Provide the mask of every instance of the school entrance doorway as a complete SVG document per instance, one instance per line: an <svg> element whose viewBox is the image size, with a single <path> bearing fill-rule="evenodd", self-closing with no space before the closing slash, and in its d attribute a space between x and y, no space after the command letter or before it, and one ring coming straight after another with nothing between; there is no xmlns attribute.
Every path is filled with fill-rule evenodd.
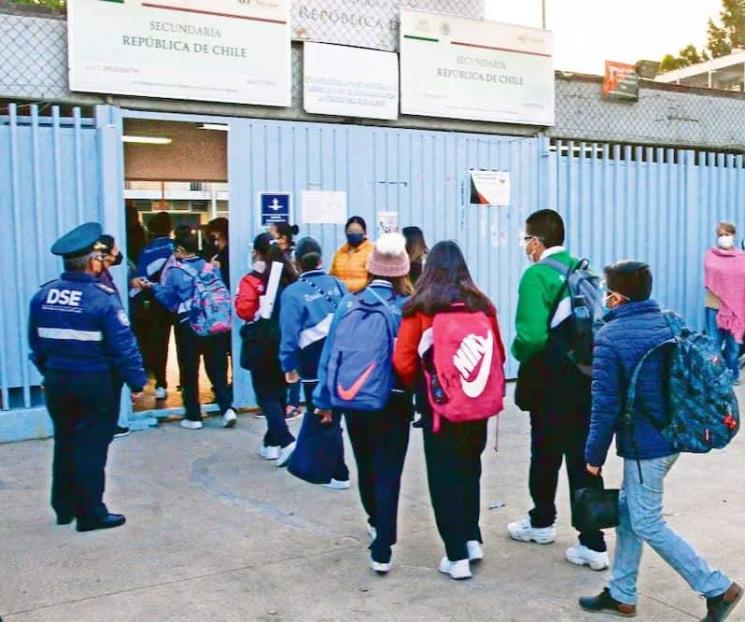
<svg viewBox="0 0 745 622"><path fill-rule="evenodd" d="M230 288L228 247L229 243L229 203L227 161L227 125L196 120L170 120L166 118L133 118L125 111L122 126L126 244L125 255L128 259L128 298L133 328L138 339L149 378L144 397L134 405L135 419L150 415L160 418L183 414L183 384L190 381L182 373L175 334L179 316L155 297L148 283L165 284L168 271L174 264L174 242L186 233L195 236L197 241L196 255L214 264ZM216 410L214 387L207 374L203 360L200 366L198 397L204 411ZM232 377L230 367L230 335L224 335L224 355L228 360L228 383Z"/></svg>

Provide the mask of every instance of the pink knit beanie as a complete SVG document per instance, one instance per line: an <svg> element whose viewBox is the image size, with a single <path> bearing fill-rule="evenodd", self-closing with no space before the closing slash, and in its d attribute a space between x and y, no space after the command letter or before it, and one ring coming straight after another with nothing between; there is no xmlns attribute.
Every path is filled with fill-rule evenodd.
<svg viewBox="0 0 745 622"><path fill-rule="evenodd" d="M368 260L367 268L369 273L375 276L388 277L401 277L409 274L410 266L410 262L409 257L406 251L406 241L403 235L399 233L385 233L380 236L376 243L373 251Z"/></svg>

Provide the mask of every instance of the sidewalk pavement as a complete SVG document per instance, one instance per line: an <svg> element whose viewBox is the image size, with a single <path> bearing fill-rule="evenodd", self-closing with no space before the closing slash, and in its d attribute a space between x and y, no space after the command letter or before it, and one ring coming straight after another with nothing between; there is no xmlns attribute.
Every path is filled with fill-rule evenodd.
<svg viewBox="0 0 745 622"><path fill-rule="evenodd" d="M506 523L521 518L529 507L527 484L529 433L527 417L512 407L500 418L500 453L493 452L493 422L482 482L482 522L486 556L471 581L456 583L436 571L443 549L436 532L428 497L420 431L414 429L407 459L401 503L399 544L394 548L394 570L386 577L373 576L368 566L366 526L356 489L340 492L306 484L256 455L265 422L250 416L240 416L237 429L223 430L214 418L199 432L185 431L173 423L114 442L110 452L107 503L112 511L126 513L128 524L116 530L83 534L55 525L48 503L52 442L38 441L0 446L0 612L3 622L172 621L338 621L375 620L480 621L566 621L598 619L581 612L576 605L577 596L599 593L610 575L570 566L563 558L565 548L573 544L566 480L561 480L559 540L549 547L516 543L506 537ZM668 520L712 562L741 582L745 581L745 496L745 436L725 451L707 456L684 456L670 475L666 489ZM701 619L706 604L649 549L642 560L640 619L658 622ZM606 471L606 484L614 487L619 481L619 460L612 457ZM745 620L745 604L729 619ZM487 509L495 500L507 504L498 510ZM352 453L346 456L354 478Z"/></svg>

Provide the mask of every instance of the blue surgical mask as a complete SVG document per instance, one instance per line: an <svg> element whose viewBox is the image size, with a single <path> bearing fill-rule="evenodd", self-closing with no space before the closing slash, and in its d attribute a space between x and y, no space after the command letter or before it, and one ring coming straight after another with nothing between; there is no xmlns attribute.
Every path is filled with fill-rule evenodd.
<svg viewBox="0 0 745 622"><path fill-rule="evenodd" d="M353 233L347 232L346 236L348 244L354 247L359 246L364 240L366 236L362 233Z"/></svg>

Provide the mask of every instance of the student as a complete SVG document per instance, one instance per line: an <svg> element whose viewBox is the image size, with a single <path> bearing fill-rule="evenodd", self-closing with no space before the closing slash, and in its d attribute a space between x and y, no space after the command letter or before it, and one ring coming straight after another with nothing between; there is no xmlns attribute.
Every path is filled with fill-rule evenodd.
<svg viewBox="0 0 745 622"><path fill-rule="evenodd" d="M99 276L101 283L115 292L120 304L122 303L121 296L110 270L111 267L118 266L123 263L124 258L120 250L117 245L113 236L106 234L102 234L99 239L104 256L103 263L103 270ZM122 415L121 410L121 392L124 384L122 379L118 379L115 383L114 407L116 412L116 416L117 424L115 429L114 438L122 438L130 435L130 429L128 426L128 418L126 414Z"/></svg>
<svg viewBox="0 0 745 622"><path fill-rule="evenodd" d="M229 240L229 222L227 218L221 217L211 220L207 225L207 233L211 241L212 255L209 259L220 271L221 277L228 290L231 290L230 269Z"/></svg>
<svg viewBox="0 0 745 622"><path fill-rule="evenodd" d="M368 282L367 262L373 250L373 245L367 238L367 228L365 220L358 216L353 216L346 222L345 229L347 242L338 249L334 257L330 271L331 275L340 279L351 293L359 292L367 286Z"/></svg>
<svg viewBox="0 0 745 622"><path fill-rule="evenodd" d="M285 466L290 459L295 448L295 438L289 430L285 418L285 412L287 396L287 385L279 360L279 342L268 346L262 360L251 369L252 382L258 405L267 421L267 429L259 453L265 460L276 461L278 467ZM255 238L252 252L253 270L241 280L235 304L236 312L239 318L249 323L257 320L260 307L260 296L265 296L273 262L278 262L284 265L271 319L278 327L281 313L282 291L296 280L295 271L270 233L262 233Z"/></svg>
<svg viewBox="0 0 745 622"><path fill-rule="evenodd" d="M439 420L439 431L435 426L422 371L422 357L431 356L433 324L436 315L459 309L485 313L491 322L496 347L493 355L498 356L500 365L504 365L505 355L494 305L473 281L461 251L454 241L436 243L430 253L416 292L403 308L404 315L393 361L396 371L407 386L416 386L419 407L423 412L424 443L430 494L439 533L445 545L446 555L441 561L440 570L455 579L471 578L470 562L483 559L482 540L479 524L480 498L481 456L487 441L487 419L454 424L446 419ZM500 392L504 395L503 380Z"/></svg>
<svg viewBox="0 0 745 622"><path fill-rule="evenodd" d="M152 298L147 301L146 322L147 334L143 344L147 369L155 375L155 400L165 400L167 396L167 375L166 375L171 328L175 322L175 315ZM170 215L166 212L160 212L151 218L147 226L151 240L139 255L137 263L137 276L151 283L160 283L162 270L174 252L174 246L170 236L173 229ZM142 289L149 290L148 286Z"/></svg>
<svg viewBox="0 0 745 622"><path fill-rule="evenodd" d="M422 230L416 226L403 227L402 233L406 239L406 247L410 260L410 271L409 276L413 286L415 287L422 273L426 257L429 251Z"/></svg>
<svg viewBox="0 0 745 622"><path fill-rule="evenodd" d="M368 532L370 536L371 568L380 575L391 571L392 547L397 541L397 516L401 479L409 438L410 423L413 413L411 396L395 386L384 408L378 411L366 411L350 410L344 413L358 471L358 482L361 501L368 518ZM398 233L383 234L373 248L367 267L369 285L356 295L365 304L377 305L385 304L397 332L400 321L400 310L412 292L408 278L409 260L405 250L405 239ZM345 314L346 303L352 302L352 295L343 300L334 318L319 366L319 384L313 396L317 411L324 421L332 421L330 393L327 386L328 364L339 324Z"/></svg>
<svg viewBox="0 0 745 622"><path fill-rule="evenodd" d="M646 415L634 417L633 431L622 423L628 380L646 353L674 336L656 301L650 299L653 283L652 273L648 265L634 261L623 261L605 269L607 287L604 299L609 310L605 318L606 325L596 335L593 368L591 431L586 446L586 467L591 476L597 476L605 462L614 434L619 455L624 461L624 476L620 499L620 522L610 584L599 596L580 599L580 606L588 612L610 613L627 617L635 617L638 598L637 581L644 541L648 544L699 593L707 598L707 615L704 622L717 622L726 619L742 596L742 588L718 571L712 570L687 542L673 531L664 520L663 482L679 457L655 426L666 419L665 352L652 353L645 364L637 386L638 410Z"/></svg>
<svg viewBox="0 0 745 622"><path fill-rule="evenodd" d="M720 222L717 228L717 246L708 250L705 257L704 264L706 295L705 310L707 334L717 342L727 365L733 375L735 384L739 384L740 368L739 364L740 344L745 333L745 303L741 294L745 289L745 254L735 248L736 227L731 222Z"/></svg>
<svg viewBox="0 0 745 622"><path fill-rule="evenodd" d="M339 280L324 273L322 269L322 253L320 245L312 238L307 237L300 240L295 250L295 261L300 273L299 279L282 292L280 320L281 332L280 361L288 384L298 386L302 383L305 399L306 411L300 436L301 440L304 433L311 434L320 426L324 426L315 412L312 396L318 382L318 365L334 314L343 296L348 292ZM350 488L349 472L344 460L344 448L339 414L336 414L332 424L338 434L336 452L336 467L326 485L330 488L341 490Z"/></svg>
<svg viewBox="0 0 745 622"><path fill-rule="evenodd" d="M203 427L199 396L199 379L200 357L204 356L206 371L214 389L218 405L222 414L224 427L231 428L236 425L237 416L232 404L232 398L227 379L227 354L223 335L200 336L190 327L188 315L195 286L192 273L203 271L206 261L198 256L198 237L190 232L181 232L174 241L177 264L171 267L165 275L165 284L149 283L157 301L165 308L177 313L175 332L179 362L185 418L181 422L180 427L191 430L199 430Z"/></svg>
<svg viewBox="0 0 745 622"><path fill-rule="evenodd" d="M276 240L280 248L284 254L289 264L294 265L293 253L295 248L294 236L299 233L299 227L296 225L290 225L287 223L276 223L271 225L269 230ZM302 411L300 407L300 384L296 382L288 384L288 393L286 411L286 420L291 421L302 416Z"/></svg>
<svg viewBox="0 0 745 622"><path fill-rule="evenodd" d="M569 268L574 268L580 263L564 248L565 232L562 216L552 210L541 210L528 217L523 241L527 257L533 265L526 270L520 282L516 324L516 336L511 351L521 365L515 399L521 409L530 411L531 431L531 455L529 487L534 507L525 519L508 525L509 535L519 542L554 543L556 512L555 498L561 464L565 459L571 493L586 486L588 479L584 466L584 449L590 423L590 378L582 373L569 359L563 343L570 328L571 306L564 273L540 261L550 257ZM610 564L602 532L579 533L579 543L566 551L566 560L577 565L586 565L595 570L605 569Z"/></svg>

